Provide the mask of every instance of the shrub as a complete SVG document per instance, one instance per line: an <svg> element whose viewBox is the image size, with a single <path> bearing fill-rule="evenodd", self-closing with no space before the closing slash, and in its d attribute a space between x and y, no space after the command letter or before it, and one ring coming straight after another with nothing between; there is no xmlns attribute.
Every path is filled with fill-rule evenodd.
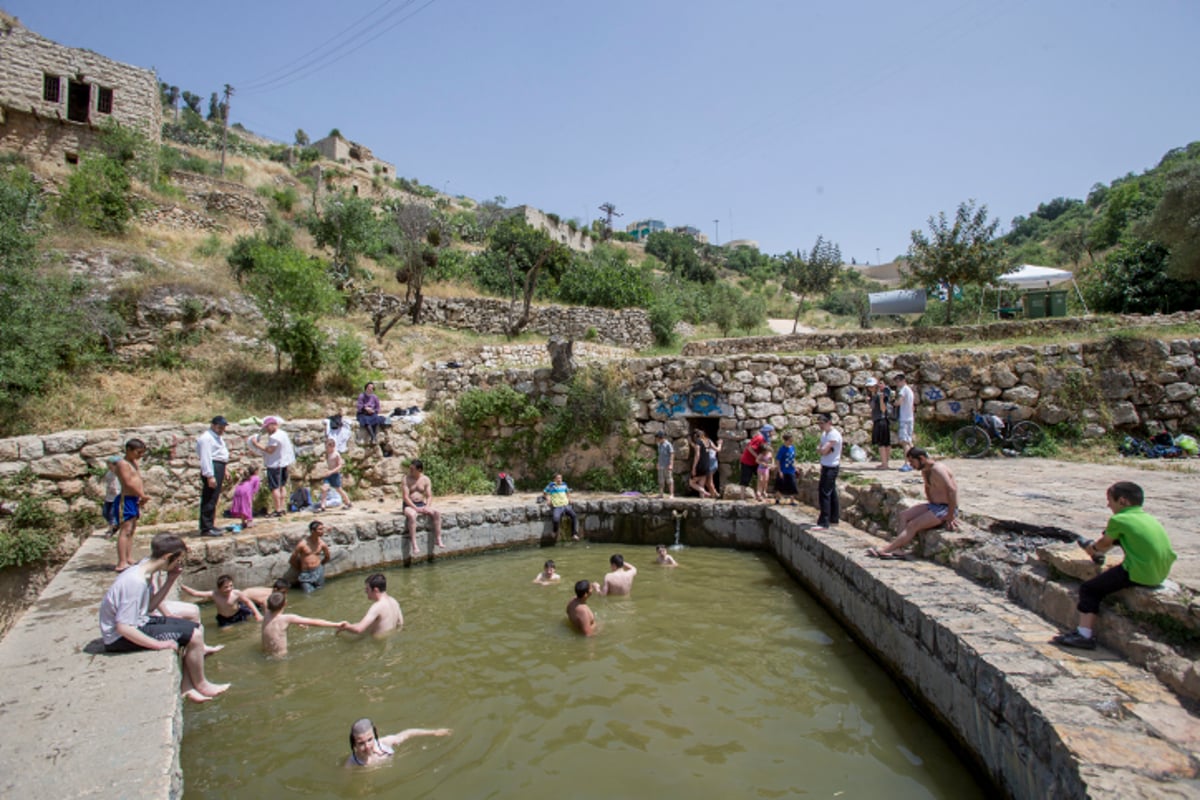
<svg viewBox="0 0 1200 800"><path fill-rule="evenodd" d="M574 256L571 266L563 273L558 286L558 299L571 304L616 308L643 307L650 303L653 296L648 275L643 268L632 263L625 251L606 245L599 245L591 254Z"/></svg>
<svg viewBox="0 0 1200 800"><path fill-rule="evenodd" d="M356 335L344 333L339 336L332 346L329 360L333 369L335 386L346 391L351 391L362 383L364 368L364 359L365 351L362 343Z"/></svg>
<svg viewBox="0 0 1200 800"><path fill-rule="evenodd" d="M576 372L568 384L566 405L556 407L553 417L547 421L541 441L544 453L556 452L570 442L585 442L598 443L632 418L626 376L614 365L587 367Z"/></svg>
<svg viewBox="0 0 1200 800"><path fill-rule="evenodd" d="M136 210L129 173L121 164L108 157L87 157L71 175L54 211L59 220L65 224L82 226L105 234L116 235L124 233Z"/></svg>
<svg viewBox="0 0 1200 800"><path fill-rule="evenodd" d="M675 303L669 298L656 298L648 308L651 330L656 343L661 346L669 346L674 343L676 337L674 329L680 318L680 312Z"/></svg>
<svg viewBox="0 0 1200 800"><path fill-rule="evenodd" d="M483 427L494 423L509 424L532 423L541 417L541 411L527 396L505 384L493 389L481 389L477 388L468 390L459 398L457 409L458 421L467 429Z"/></svg>
<svg viewBox="0 0 1200 800"><path fill-rule="evenodd" d="M195 249L196 255L206 258L214 257L220 253L222 245L220 238L216 233L210 233Z"/></svg>

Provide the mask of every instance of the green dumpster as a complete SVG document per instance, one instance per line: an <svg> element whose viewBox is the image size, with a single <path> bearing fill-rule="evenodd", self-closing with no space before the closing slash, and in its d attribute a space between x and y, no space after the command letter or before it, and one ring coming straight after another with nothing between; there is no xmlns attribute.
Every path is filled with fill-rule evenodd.
<svg viewBox="0 0 1200 800"><path fill-rule="evenodd" d="M1051 317L1063 317L1067 316L1067 298L1068 292L1065 290L1053 290L1047 292L1048 298L1048 308L1046 316Z"/></svg>
<svg viewBox="0 0 1200 800"><path fill-rule="evenodd" d="M1023 297L1025 316L1028 319L1039 319L1048 316L1048 302L1047 298L1048 292L1042 290L1038 291L1027 291Z"/></svg>

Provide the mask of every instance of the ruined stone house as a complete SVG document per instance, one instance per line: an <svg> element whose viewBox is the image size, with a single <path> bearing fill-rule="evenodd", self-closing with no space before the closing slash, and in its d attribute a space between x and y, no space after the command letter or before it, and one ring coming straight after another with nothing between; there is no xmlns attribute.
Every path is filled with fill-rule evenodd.
<svg viewBox="0 0 1200 800"><path fill-rule="evenodd" d="M58 44L25 28L16 18L0 11L0 151L17 152L37 162L60 165L77 163L81 153L93 147L107 120L139 130L156 145L161 141L161 100L155 71L117 62L91 51Z"/></svg>
<svg viewBox="0 0 1200 800"><path fill-rule="evenodd" d="M386 180L393 180L396 176L394 165L376 158L370 149L364 145L350 141L339 135L335 134L319 140L311 145L315 149L326 159L348 166L352 171L363 173L371 177L378 175Z"/></svg>

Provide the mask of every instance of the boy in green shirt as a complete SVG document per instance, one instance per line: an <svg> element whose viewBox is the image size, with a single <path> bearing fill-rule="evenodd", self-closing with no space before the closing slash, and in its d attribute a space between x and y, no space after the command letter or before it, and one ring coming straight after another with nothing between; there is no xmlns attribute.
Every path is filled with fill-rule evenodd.
<svg viewBox="0 0 1200 800"><path fill-rule="evenodd" d="M1120 544L1124 552L1124 562L1081 584L1078 606L1080 616L1077 631L1056 636L1051 642L1067 647L1094 649L1096 645L1093 630L1101 600L1108 595L1135 585L1151 587L1158 586L1165 580L1176 558L1161 522L1143 510L1144 492L1137 484L1122 481L1114 484L1107 490L1107 504L1112 513L1103 535L1084 549L1093 557L1108 550L1115 544Z"/></svg>

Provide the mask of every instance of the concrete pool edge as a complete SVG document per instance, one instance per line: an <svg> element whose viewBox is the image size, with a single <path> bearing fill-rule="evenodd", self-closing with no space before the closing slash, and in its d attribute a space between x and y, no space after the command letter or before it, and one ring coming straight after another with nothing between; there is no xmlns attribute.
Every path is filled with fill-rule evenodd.
<svg viewBox="0 0 1200 800"><path fill-rule="evenodd" d="M1170 693L1143 671L1097 654L1074 655L1045 644L1055 630L1049 623L943 567L927 562L875 562L862 553L871 538L854 530L827 533L809 532L807 517L796 511L737 503L615 498L580 501L585 531L598 542L670 542L675 524L671 511L687 511L686 543L768 550L885 665L986 768L993 783L1010 796L1128 797L1135 784L1151 792L1188 781L1195 775L1196 734L1187 732L1191 718ZM71 796L178 797L182 790L178 748L182 733L177 661L155 653L111 657L90 655L86 646L96 638L95 611L113 575L107 568L111 544L95 536L87 541L0 645L0 663L8 679L0 693L0 724L27 735L0 748L1 787L9 794ZM552 542L545 507L524 501L496 501L489 509L446 513L446 556ZM334 550L343 554L329 566L330 576L381 565L413 563L430 557L428 533L419 533L415 553L403 533L402 515L344 515L329 519ZM277 532L206 542L193 553L188 574L202 583L204 573L230 572L243 585L262 582L282 571L291 545L303 535L304 524L292 524Z"/></svg>

